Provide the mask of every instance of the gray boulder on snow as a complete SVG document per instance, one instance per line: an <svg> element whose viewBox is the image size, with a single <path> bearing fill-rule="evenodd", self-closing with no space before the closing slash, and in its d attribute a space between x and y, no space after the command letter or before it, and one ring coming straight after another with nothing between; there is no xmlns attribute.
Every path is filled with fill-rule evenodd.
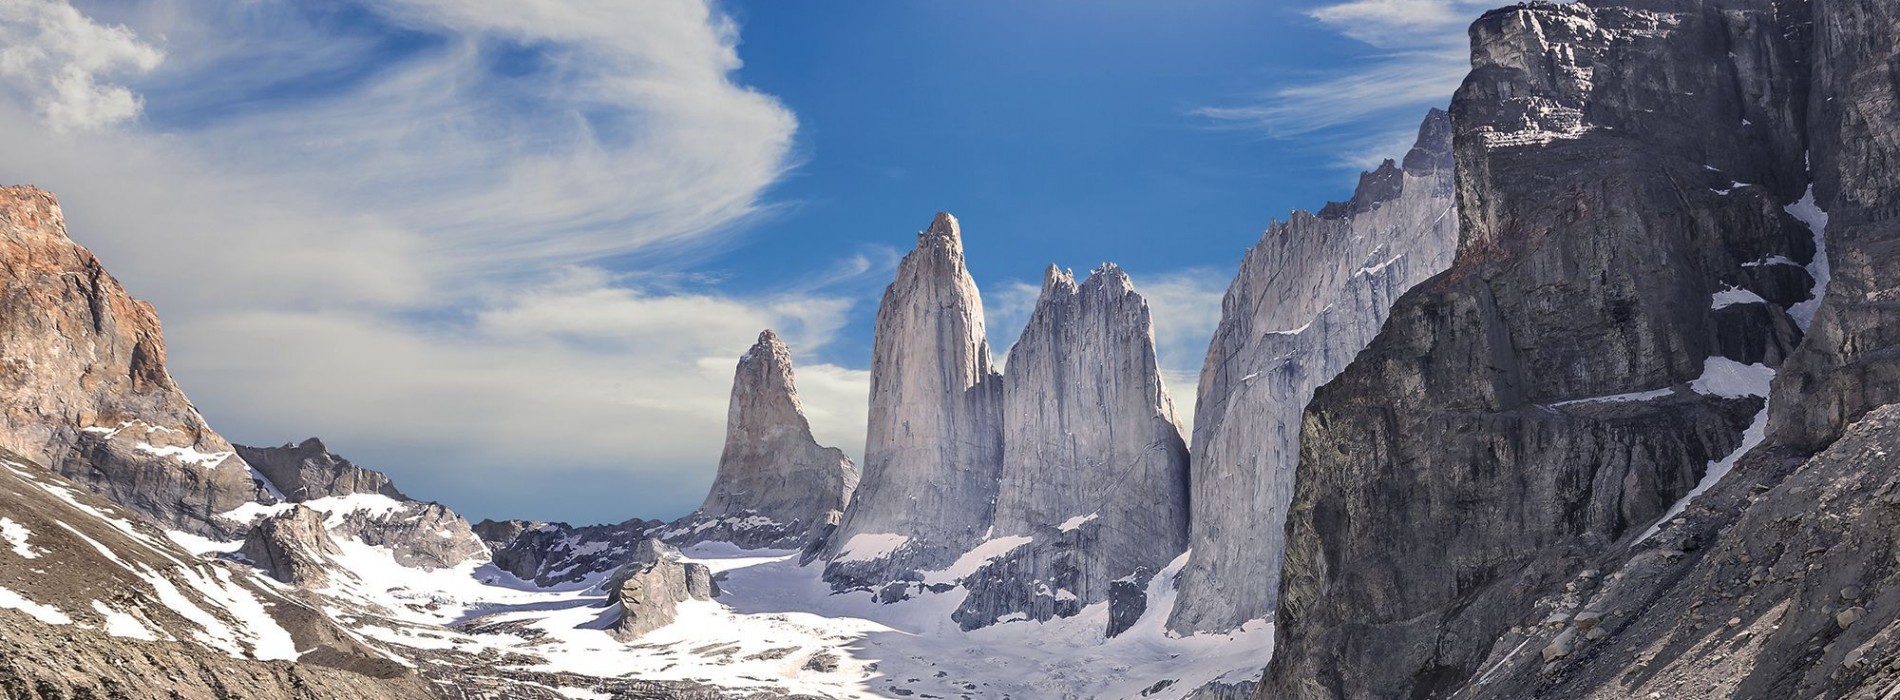
<svg viewBox="0 0 1900 700"><path fill-rule="evenodd" d="M630 561L615 572L605 587L609 592L608 605L612 607L607 630L619 641L631 641L677 620L677 604L690 600L709 600L719 594L709 568L702 564L682 561L678 550L657 539L647 539L635 547Z"/></svg>

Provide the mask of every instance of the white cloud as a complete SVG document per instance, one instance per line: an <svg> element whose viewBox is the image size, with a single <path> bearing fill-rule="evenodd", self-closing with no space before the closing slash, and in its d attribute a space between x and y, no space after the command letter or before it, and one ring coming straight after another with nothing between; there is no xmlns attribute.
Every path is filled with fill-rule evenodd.
<svg viewBox="0 0 1900 700"><path fill-rule="evenodd" d="M773 98L736 83L738 28L705 0L450 3L416 0L373 6L372 29L339 29L286 0L214 4L167 0L71 6L63 0L0 0L0 129L10 133L0 179L42 185L60 195L74 239L94 249L133 293L153 301L165 321L172 369L207 416L234 440L269 444L316 434L362 463L387 468L411 491L483 515L509 515L512 507L585 520L664 516L698 501L718 456L733 363L764 327L779 329L798 352L801 389L819 438L853 452L861 449L867 375L809 360L844 324L852 302L826 289L885 265L878 250L842 260L835 270L741 295L669 273L723 244L734 229L773 210L762 195L791 165L796 118ZM397 47L386 39L397 32L423 37ZM68 66L84 76L62 84ZM543 492L521 500L522 484Z"/></svg>
<svg viewBox="0 0 1900 700"><path fill-rule="evenodd" d="M1224 126L1261 130L1272 138L1323 138L1342 165L1358 168L1374 166L1382 159L1400 157L1410 147L1426 107L1445 106L1469 70L1468 25L1482 10L1496 4L1495 0L1354 0L1315 8L1307 14L1326 28L1383 51L1336 73L1276 87L1243 104L1200 108L1195 113Z"/></svg>
<svg viewBox="0 0 1900 700"><path fill-rule="evenodd" d="M1342 34L1375 46L1385 48L1412 48L1462 42L1468 24L1482 11L1501 4L1495 0L1353 0L1348 2L1320 7L1311 11L1309 15Z"/></svg>
<svg viewBox="0 0 1900 700"><path fill-rule="evenodd" d="M1133 277L1137 290L1147 299L1154 320L1158 362L1184 427L1191 432L1201 370L1204 364L1209 343L1220 320L1224 295L1232 279L1233 272L1204 268L1194 268L1159 274Z"/></svg>
<svg viewBox="0 0 1900 700"><path fill-rule="evenodd" d="M0 0L0 79L14 98L31 103L48 125L60 131L99 128L137 117L143 105L139 97L126 87L108 82L113 76L145 73L157 66L164 56L160 50L139 40L133 32L123 26L98 24L62 0Z"/></svg>

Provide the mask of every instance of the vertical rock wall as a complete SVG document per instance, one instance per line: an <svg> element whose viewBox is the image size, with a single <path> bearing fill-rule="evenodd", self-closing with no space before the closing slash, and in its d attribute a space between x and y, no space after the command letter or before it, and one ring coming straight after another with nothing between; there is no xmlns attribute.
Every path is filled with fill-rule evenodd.
<svg viewBox="0 0 1900 700"><path fill-rule="evenodd" d="M1182 576L1170 627L1181 633L1223 631L1272 614L1277 598L1286 509L1292 497L1301 415L1314 390L1337 375L1372 340L1399 295L1449 265L1458 238L1453 199L1452 135L1448 114L1434 109L1422 125L1417 143L1400 168L1392 161L1364 175L1352 201L1328 205L1318 217L1298 212L1288 221L1274 224L1245 257L1223 303L1223 317L1212 340L1202 374L1194 432L1192 554Z"/></svg>

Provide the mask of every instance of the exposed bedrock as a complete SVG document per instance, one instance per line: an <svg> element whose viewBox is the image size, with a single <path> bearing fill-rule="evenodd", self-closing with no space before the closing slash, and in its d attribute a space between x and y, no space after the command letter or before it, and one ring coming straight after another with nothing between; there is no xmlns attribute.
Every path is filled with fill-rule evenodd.
<svg viewBox="0 0 1900 700"><path fill-rule="evenodd" d="M777 335L768 329L738 362L730 398L725 445L714 482L704 504L692 514L670 525L660 537L677 546L709 541L727 542L748 549L802 549L829 534L829 528L841 514L859 483L855 467L841 450L817 444L797 393L790 349Z"/></svg>
<svg viewBox="0 0 1900 700"><path fill-rule="evenodd" d="M1007 619L1045 619L1076 614L1082 607L1108 600L1114 581L1139 578L1142 583L1187 548L1187 449L1157 364L1150 311L1126 272L1107 264L1078 284L1072 274L1051 266L1046 273L1042 294L1023 333L1012 348L1005 379L1003 464L991 542L1013 543L1012 549L962 580L970 594L953 616L965 630Z"/></svg>
<svg viewBox="0 0 1900 700"><path fill-rule="evenodd" d="M1461 244L1452 267L1402 296L1372 344L1340 376L1317 391L1304 418L1277 622L1276 651L1258 698L1441 698L1474 681L1492 644L1531 609L1540 592L1565 585L1586 565L1584 555L1641 533L1714 471L1762 438L1769 366L1792 340L1754 266L1804 267L1814 258L1814 233L1786 211L1805 191L1799 34L1769 1L1645 1L1600 6L1532 4L1488 12L1472 27L1473 70L1453 101ZM1735 302L1763 306L1758 314L1720 313ZM1749 337L1778 348L1740 346Z"/></svg>
<svg viewBox="0 0 1900 700"><path fill-rule="evenodd" d="M944 569L982 539L992 520L1002 459L1003 380L992 363L979 292L965 265L961 235L955 217L940 212L899 265L894 282L885 291L876 319L864 471L853 501L825 550L825 579L840 589L870 589L895 581L918 579L921 571Z"/></svg>
<svg viewBox="0 0 1900 700"><path fill-rule="evenodd" d="M0 414L0 445L42 464L92 490L166 525L201 535L230 536L239 530L218 516L265 493L228 442L210 428L168 374L159 319L151 306L130 296L91 253L68 238L62 211L52 194L30 187L5 187L0 189L0 393L8 397Z"/></svg>
<svg viewBox="0 0 1900 700"><path fill-rule="evenodd" d="M1451 129L1448 114L1434 109L1423 122L1416 145L1400 165L1391 161L1365 175L1350 202L1328 204L1317 217L1297 211L1288 221L1274 223L1245 257L1223 303L1222 319L1212 339L1201 377L1193 445L1192 555L1178 582L1180 593L1169 626L1181 633L1225 631L1271 615L1277 598L1286 511L1292 497L1302 412L1317 387L1333 378L1372 340L1396 299L1413 285L1448 267L1457 244L1457 218L1454 212Z"/></svg>
<svg viewBox="0 0 1900 700"><path fill-rule="evenodd" d="M635 546L632 560L616 571L605 587L610 593L607 603L613 608L607 630L619 641L630 641L676 621L678 604L691 600L709 600L719 594L709 568L703 564L680 561L679 551L657 539L648 539Z"/></svg>

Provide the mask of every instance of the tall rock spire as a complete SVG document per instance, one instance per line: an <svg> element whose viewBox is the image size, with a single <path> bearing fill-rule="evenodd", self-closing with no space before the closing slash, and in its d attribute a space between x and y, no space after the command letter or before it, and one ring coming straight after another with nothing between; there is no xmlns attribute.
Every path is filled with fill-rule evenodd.
<svg viewBox="0 0 1900 700"><path fill-rule="evenodd" d="M899 265L895 279L883 295L876 321L864 474L856 499L827 548L826 578L839 588L865 588L891 581L898 574L945 567L980 539L991 522L1002 455L1002 383L987 345L981 297L966 267L958 223L949 213L939 213Z"/></svg>
<svg viewBox="0 0 1900 700"><path fill-rule="evenodd" d="M1084 607L1109 600L1112 582L1128 579L1144 590L1146 580L1186 549L1188 530L1188 451L1159 371L1149 309L1125 271L1106 264L1077 286L1072 274L1050 267L1035 312L1010 354L1005 383L1005 430L1003 466L993 537L1030 539L964 581L972 593L954 616L966 630L1018 614L1039 620L1076 614Z"/></svg>
<svg viewBox="0 0 1900 700"><path fill-rule="evenodd" d="M802 548L836 525L860 480L850 460L838 449L817 444L797 393L790 349L772 330L765 330L737 364L729 407L726 439L715 480L702 506L693 514L667 528L664 538L680 545L709 540L724 541L748 548Z"/></svg>

